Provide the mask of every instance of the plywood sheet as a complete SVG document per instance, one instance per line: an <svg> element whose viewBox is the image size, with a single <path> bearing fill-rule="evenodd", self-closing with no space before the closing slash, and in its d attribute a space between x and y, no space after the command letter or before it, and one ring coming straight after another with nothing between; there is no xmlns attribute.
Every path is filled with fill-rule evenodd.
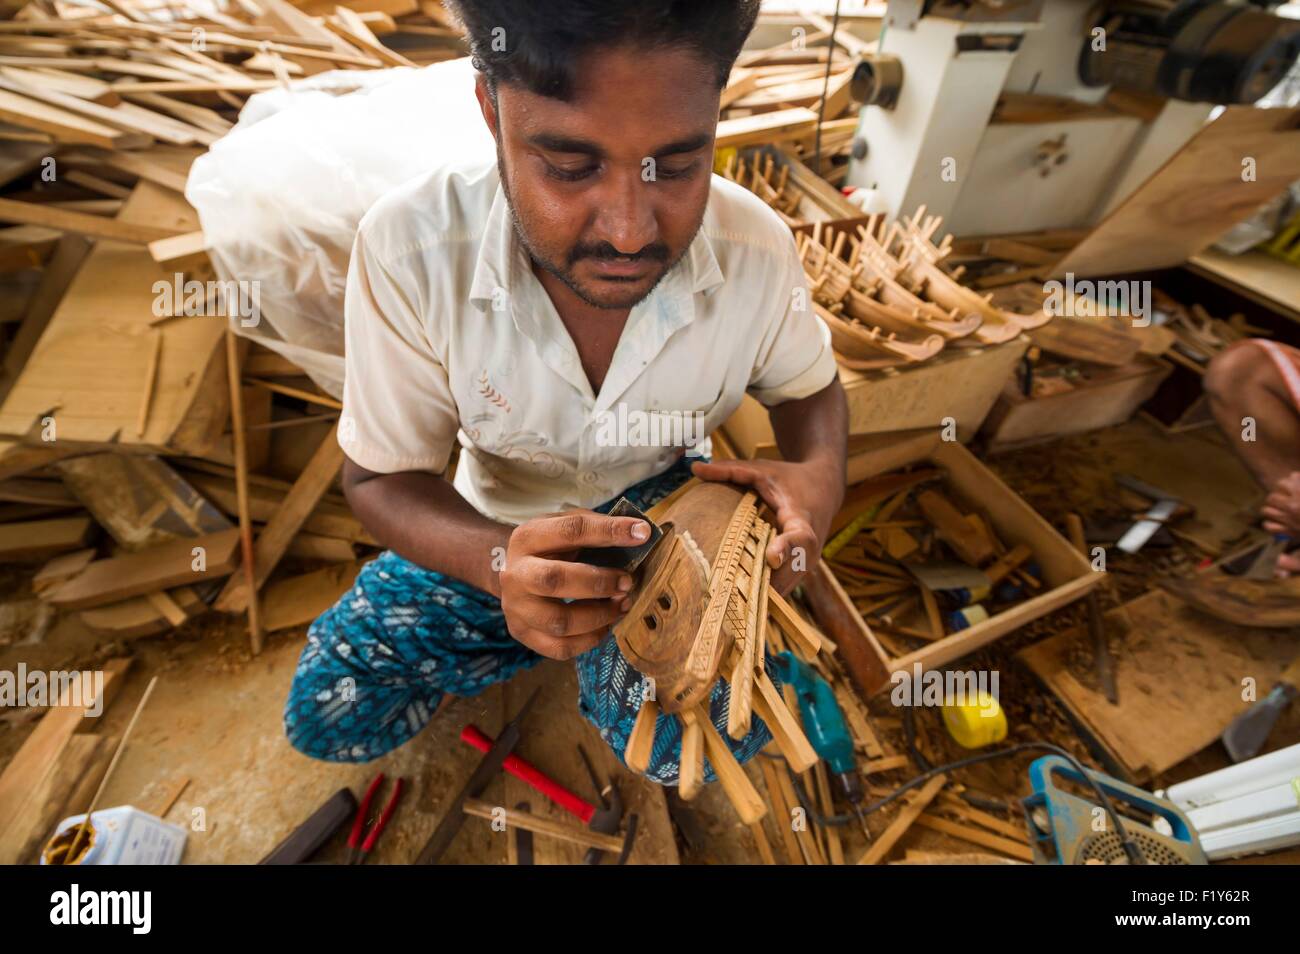
<svg viewBox="0 0 1300 954"><path fill-rule="evenodd" d="M1165 592L1152 592L1105 614L1113 644L1118 635L1121 648L1115 656L1115 674L1121 703L1112 706L1091 680L1091 657L1086 629L1080 628L1059 634L1021 651L1016 657L1025 663L1133 779L1144 782L1216 742L1224 727L1250 704L1243 699L1243 679L1254 679L1258 696L1267 693L1286 664L1300 652L1300 630L1269 630L1236 626L1195 611Z"/></svg>
<svg viewBox="0 0 1300 954"><path fill-rule="evenodd" d="M1110 214L1054 268L1054 275L1103 276L1149 270L1178 265L1209 245L1300 176L1300 109L1261 109L1249 106L1231 106L1202 130ZM1254 179L1242 178L1246 170L1253 171Z"/></svg>
<svg viewBox="0 0 1300 954"><path fill-rule="evenodd" d="M143 247L103 240L99 240L72 282L0 410L0 434L18 437L40 428L44 417L54 417L57 441L96 444L114 441L201 454L219 435L226 416L224 365L220 349L225 320L214 317L181 318L156 324L154 282L172 280ZM122 220L190 231L197 226L197 217L181 196L148 182L140 182L120 213ZM156 333L163 336L159 363L144 434L135 433Z"/></svg>

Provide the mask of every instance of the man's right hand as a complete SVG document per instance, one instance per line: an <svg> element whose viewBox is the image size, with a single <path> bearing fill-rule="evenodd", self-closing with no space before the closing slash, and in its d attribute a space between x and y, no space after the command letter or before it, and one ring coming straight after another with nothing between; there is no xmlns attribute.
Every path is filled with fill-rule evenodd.
<svg viewBox="0 0 1300 954"><path fill-rule="evenodd" d="M635 583L627 572L572 562L572 557L585 547L634 547L648 540L650 528L644 520L624 517L610 517L582 509L533 519L513 529L507 548L505 566L500 573L501 602L510 635L539 654L556 659L570 659L595 647L631 605L628 593Z"/></svg>

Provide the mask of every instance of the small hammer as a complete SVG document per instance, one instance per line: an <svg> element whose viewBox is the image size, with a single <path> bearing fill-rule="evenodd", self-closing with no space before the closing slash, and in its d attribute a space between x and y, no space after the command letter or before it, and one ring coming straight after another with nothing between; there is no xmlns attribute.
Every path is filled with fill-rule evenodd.
<svg viewBox="0 0 1300 954"><path fill-rule="evenodd" d="M617 788L610 784L601 791L601 804L597 806L589 803L552 779L532 764L519 756L511 754L505 760L502 766L506 772L518 778L584 823L590 831L598 835L611 836L619 830L623 816L623 804ZM493 740L471 723L461 731L461 740L483 751L491 748ZM604 852L609 851L609 847L599 847L593 844L584 861L588 864L598 864ZM629 818L629 834L624 847L630 851L631 839L635 832L635 814ZM620 865L627 859L624 853L619 860ZM587 771L592 772L589 761ZM585 763L587 754L582 753Z"/></svg>

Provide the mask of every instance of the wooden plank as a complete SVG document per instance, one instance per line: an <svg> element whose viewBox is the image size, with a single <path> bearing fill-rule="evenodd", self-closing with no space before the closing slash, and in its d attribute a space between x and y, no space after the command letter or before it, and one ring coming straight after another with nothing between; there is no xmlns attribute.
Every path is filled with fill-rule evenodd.
<svg viewBox="0 0 1300 954"><path fill-rule="evenodd" d="M169 541L222 531L232 527L230 520L205 499L163 460L157 456L104 453L79 456L58 462L54 466L67 488L119 545L129 552L138 552Z"/></svg>
<svg viewBox="0 0 1300 954"><path fill-rule="evenodd" d="M814 132L818 120L817 113L805 107L796 107L741 118L722 120L717 125L715 145L716 149L773 143L806 137Z"/></svg>
<svg viewBox="0 0 1300 954"><path fill-rule="evenodd" d="M78 782L108 747L106 738L85 733L71 735L44 778L33 783L28 799L0 833L0 864L13 865L33 862L60 819L83 809L68 805L68 801Z"/></svg>
<svg viewBox="0 0 1300 954"><path fill-rule="evenodd" d="M1116 645L1114 669L1120 704L1110 705L1093 675L1088 627L1079 626L1023 649L1017 656L1062 703L1073 719L1120 763L1110 770L1142 782L1169 769L1217 741L1224 727L1252 704L1243 699L1242 677L1254 678L1262 697L1297 652L1294 639L1279 639L1281 631L1234 625L1194 610L1167 593L1155 590L1106 613L1106 627ZM1079 655L1084 663L1071 663Z"/></svg>
<svg viewBox="0 0 1300 954"><path fill-rule="evenodd" d="M682 710L688 719L694 718L703 731L704 746L710 762L718 779L744 824L752 824L761 820L766 813L766 806L732 752L704 711L697 709Z"/></svg>
<svg viewBox="0 0 1300 954"><path fill-rule="evenodd" d="M84 547L90 541L95 525L88 517L72 517L46 520L0 524L0 563L9 563L46 560L55 555Z"/></svg>
<svg viewBox="0 0 1300 954"><path fill-rule="evenodd" d="M277 511L259 534L255 547L255 582L258 589L263 585L312 511L329 488L342 465L343 452L337 441L337 423L330 430ZM221 612L241 612L247 607L250 595L242 577L234 577L228 583L213 606Z"/></svg>
<svg viewBox="0 0 1300 954"><path fill-rule="evenodd" d="M928 813L924 813L915 819L915 824L933 830L976 844L993 849L1016 859L1027 862L1033 862L1033 853L1028 845L986 832L972 826L958 823Z"/></svg>
<svg viewBox="0 0 1300 954"><path fill-rule="evenodd" d="M0 408L0 434L24 436L56 407L57 443L87 451L115 442L183 453L206 453L219 437L227 418L223 357L219 348L224 322L206 317L169 321L155 329L156 283L168 278L142 248L111 241L98 241L64 294L46 328ZM137 185L117 224L145 225L155 233L173 234L192 230L197 224L194 211L179 197L145 181ZM145 435L134 433L154 331L165 335L154 399ZM179 165L185 153L163 152Z"/></svg>
<svg viewBox="0 0 1300 954"><path fill-rule="evenodd" d="M767 726L782 754L796 772L802 773L817 763L819 758L793 715L765 672L759 671L755 673L755 693L753 697L754 709Z"/></svg>
<svg viewBox="0 0 1300 954"><path fill-rule="evenodd" d="M158 609L157 601L149 599L151 594L131 598L103 606L81 611L78 615L81 621L92 632L117 639L130 639L164 632L173 627L173 622ZM185 613L187 618L193 618L208 610L206 606L190 586L181 586L165 591L168 599Z"/></svg>
<svg viewBox="0 0 1300 954"><path fill-rule="evenodd" d="M759 755L758 762L773 809L772 820L780 834L788 860L791 865L802 865L806 863L792 826L792 809L786 802L778 774L782 770L770 760Z"/></svg>
<svg viewBox="0 0 1300 954"><path fill-rule="evenodd" d="M35 787L39 785L51 769L73 733L82 728L87 712L105 708L131 662L128 658L111 660L103 666L102 698L80 699L83 705L73 706L73 687L66 687L60 697L60 704L49 709L10 760L0 778L0 831L6 831Z"/></svg>
<svg viewBox="0 0 1300 954"><path fill-rule="evenodd" d="M889 683L890 662L888 655L859 613L825 561L819 561L813 572L806 574L803 583L805 596L818 623L835 639L837 650L836 654L858 690L865 698Z"/></svg>
<svg viewBox="0 0 1300 954"><path fill-rule="evenodd" d="M501 818L505 823L508 831L511 826L585 847L595 848L618 857L623 847L623 838L597 833L576 823L568 824L527 812L496 806L489 802L474 798L465 799L463 809L466 814L490 820Z"/></svg>
<svg viewBox="0 0 1300 954"><path fill-rule="evenodd" d="M919 791L914 791L905 797L906 801L899 813L886 829L874 840L868 849L858 861L859 865L872 865L881 863L901 838L935 798L947 782L947 776L937 775L926 782Z"/></svg>
<svg viewBox="0 0 1300 954"><path fill-rule="evenodd" d="M1238 105L1226 107L1223 113L1202 128L1158 170L1104 217L1101 223L1052 269L1052 275L1103 276L1153 270L1183 263L1300 177L1300 108L1266 109Z"/></svg>
<svg viewBox="0 0 1300 954"><path fill-rule="evenodd" d="M656 723L660 711L655 699L644 699L640 709L624 753L624 759L629 769L638 774L645 774L652 754Z"/></svg>
<svg viewBox="0 0 1300 954"><path fill-rule="evenodd" d="M939 537L953 549L961 560L974 566L980 566L994 559L996 554L992 543L986 535L978 531L944 495L935 490L926 490L917 495L917 503L925 517L931 524Z"/></svg>
<svg viewBox="0 0 1300 954"><path fill-rule="evenodd" d="M278 581L266 587L261 595L264 629L269 632L310 623L332 606L352 586L363 562L351 562L331 566L305 574Z"/></svg>
<svg viewBox="0 0 1300 954"><path fill-rule="evenodd" d="M190 584L229 575L237 564L238 530L232 529L214 534L166 543L148 550L92 562L84 571L50 593L48 600L60 608L81 609L95 607L162 589ZM196 548L202 548L202 559L192 552Z"/></svg>
<svg viewBox="0 0 1300 954"><path fill-rule="evenodd" d="M25 128L45 133L62 143L93 145L108 149L142 148L150 142L149 137L138 133L129 133L91 120L73 113L0 88L0 120Z"/></svg>
<svg viewBox="0 0 1300 954"><path fill-rule="evenodd" d="M171 230L109 218L103 216L54 208L48 205L0 198L0 221L45 227L86 236L136 244L144 244L176 234Z"/></svg>
<svg viewBox="0 0 1300 954"><path fill-rule="evenodd" d="M319 504L303 523L302 530L315 534L346 540L355 543L374 546L378 545L345 506L326 499ZM230 516L237 513L236 489L232 478L187 469L184 473L187 480ZM255 522L269 522L282 504L288 489L250 481L249 494L250 514Z"/></svg>

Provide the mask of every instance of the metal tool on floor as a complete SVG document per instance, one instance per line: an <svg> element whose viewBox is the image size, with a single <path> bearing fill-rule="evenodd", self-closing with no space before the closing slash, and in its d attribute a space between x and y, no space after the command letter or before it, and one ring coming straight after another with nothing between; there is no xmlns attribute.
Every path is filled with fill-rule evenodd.
<svg viewBox="0 0 1300 954"><path fill-rule="evenodd" d="M827 763L841 793L856 814L868 839L870 834L861 810L864 794L861 778L855 758L853 740L846 721L830 686L814 669L787 650L770 657L782 681L794 687L799 706L804 731L816 754Z"/></svg>
<svg viewBox="0 0 1300 954"><path fill-rule="evenodd" d="M1130 554L1136 554L1154 536L1183 505L1180 499L1166 491L1126 474L1115 475L1116 483L1154 502L1152 506L1122 536L1116 545L1117 549Z"/></svg>
<svg viewBox="0 0 1300 954"><path fill-rule="evenodd" d="M620 793L611 780L602 788L584 751L579 746L579 751L587 767L600 801L599 807L588 802L548 776L525 759L513 754L508 755L501 765L504 770L524 782L557 805L576 817L594 832L611 835L617 832L622 824L624 808ZM493 740L471 724L462 729L461 740L483 751L488 751L493 744ZM590 849L585 859L586 864L600 864L603 853L597 849ZM628 822L629 829L634 832L636 815L631 815Z"/></svg>
<svg viewBox="0 0 1300 954"><path fill-rule="evenodd" d="M391 818L400 800L405 782L401 777L396 780L392 793L379 816L371 828L366 832L365 826L373 799L385 780L384 773L379 773L374 778L368 788L358 809L348 841L349 850L347 864L358 865L364 862Z"/></svg>
<svg viewBox="0 0 1300 954"><path fill-rule="evenodd" d="M1265 697L1257 701L1245 712L1235 718L1223 732L1221 738L1225 748L1234 763L1246 761L1258 755L1280 715L1291 702L1300 696L1300 659L1296 659L1282 672L1277 683Z"/></svg>
<svg viewBox="0 0 1300 954"><path fill-rule="evenodd" d="M1114 661L1110 652L1104 617L1096 587L1088 590L1087 599L1089 633L1093 644L1095 665L1098 681L1108 701L1113 705L1119 705L1118 689L1114 671ZM1082 520L1078 514L1070 513L1066 518L1067 532L1071 542L1087 560L1089 554Z"/></svg>
<svg viewBox="0 0 1300 954"><path fill-rule="evenodd" d="M1065 759L1055 754L1036 759L1029 768L1034 793L1021 801L1036 864L1131 864L1124 837L1114 829L1112 820L1095 800L1072 793L1057 785L1058 777L1072 782L1088 796L1086 779ZM1087 771L1112 802L1127 805L1143 816L1158 816L1168 823L1172 833L1166 835L1126 815L1123 820L1124 833L1148 865L1207 864L1199 839L1186 816L1173 803L1100 772Z"/></svg>
<svg viewBox="0 0 1300 954"><path fill-rule="evenodd" d="M264 865L285 865L306 863L344 824L357 808L356 798L350 789L344 788L337 791L258 863Z"/></svg>
<svg viewBox="0 0 1300 954"><path fill-rule="evenodd" d="M478 798L496 775L520 740L522 723L536 701L539 690L535 689L518 711L514 719L507 724L464 786L448 804L441 821L417 858L416 864L436 864L446 851L464 822L464 804L467 799Z"/></svg>
<svg viewBox="0 0 1300 954"><path fill-rule="evenodd" d="M1262 546L1258 554L1242 575L1245 579L1258 580L1266 580L1274 578L1279 557L1286 552L1293 541L1290 535L1285 533L1275 533L1270 541Z"/></svg>

